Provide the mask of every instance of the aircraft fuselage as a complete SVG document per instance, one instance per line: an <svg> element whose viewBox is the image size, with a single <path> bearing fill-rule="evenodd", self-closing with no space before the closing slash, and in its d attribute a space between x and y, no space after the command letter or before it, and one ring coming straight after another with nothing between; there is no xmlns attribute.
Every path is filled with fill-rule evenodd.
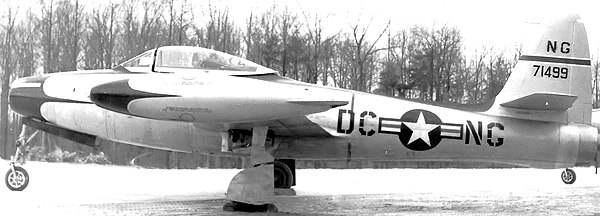
<svg viewBox="0 0 600 216"><path fill-rule="evenodd" d="M564 124L552 122L519 119L490 115L483 113L464 111L398 99L356 92L352 104L322 113L310 115L310 119L321 125L334 129L337 133L336 142L323 139L286 139L286 145L279 146L277 153L281 153L283 157L309 154L316 158L364 158L382 160L452 161L488 161L534 167L554 168L594 164L596 141L594 134L598 132L595 128L580 124Z"/></svg>
<svg viewBox="0 0 600 216"><path fill-rule="evenodd" d="M586 125L520 119L490 115L483 112L473 112L419 103L411 101L345 90L335 89L340 99L351 101L349 104L322 112L305 116L312 122L327 131L332 136L320 137L275 136L273 155L277 158L318 159L363 159L399 161L485 161L543 168L559 168L594 164L596 143L595 137L596 129ZM203 124L178 121L155 120L118 113L101 108L92 103L84 92L100 83L142 75L115 74L110 72L86 73L57 74L44 78L31 79L22 87L15 85L11 93L12 108L21 113L39 113L38 118L63 128L133 145L185 152L199 152L211 154L223 154L220 132L207 130ZM24 92L39 91L37 95L38 107L28 105L21 107L18 102L24 100Z"/></svg>

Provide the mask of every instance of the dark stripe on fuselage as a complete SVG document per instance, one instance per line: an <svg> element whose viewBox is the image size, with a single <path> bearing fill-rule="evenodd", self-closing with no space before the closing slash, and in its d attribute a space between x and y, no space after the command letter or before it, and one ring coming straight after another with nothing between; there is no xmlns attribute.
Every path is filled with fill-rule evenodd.
<svg viewBox="0 0 600 216"><path fill-rule="evenodd" d="M64 99L51 97L44 94L41 87L33 88L28 88L24 87L20 88L11 89L9 96L9 103L12 110L24 116L27 116L39 119L43 119L41 112L41 107L44 103L51 102L76 103L92 104L91 102L87 102Z"/></svg>
<svg viewBox="0 0 600 216"><path fill-rule="evenodd" d="M41 106L45 103L49 102L80 103L91 104L91 101L81 101L59 98L49 96L44 93L43 87L46 80L51 75L46 75L42 76L36 76L21 78L12 84L9 94L9 104L12 110L23 116L44 120L41 111Z"/></svg>
<svg viewBox="0 0 600 216"><path fill-rule="evenodd" d="M577 65L590 66L591 62L588 58L587 60L581 59L577 59L560 57L556 57L538 56L523 55L521 56L520 56L519 60L530 61L535 61L546 62L555 63L570 64Z"/></svg>
<svg viewBox="0 0 600 216"><path fill-rule="evenodd" d="M115 81L99 85L91 89L90 94L90 99L98 106L109 110L128 115L135 115L129 112L128 107L129 103L134 100L147 98L168 97L179 97L175 95L158 94L136 90L131 88L128 83L128 78L123 80Z"/></svg>

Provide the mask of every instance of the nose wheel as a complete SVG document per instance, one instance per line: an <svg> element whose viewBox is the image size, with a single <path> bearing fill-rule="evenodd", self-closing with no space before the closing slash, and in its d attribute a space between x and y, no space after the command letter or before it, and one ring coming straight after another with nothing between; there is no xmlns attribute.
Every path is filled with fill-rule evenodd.
<svg viewBox="0 0 600 216"><path fill-rule="evenodd" d="M10 160L9 167L10 167L5 176L5 183L8 188L13 191L22 191L28 186L29 180L29 176L26 170L22 167L25 163L26 159L25 158L26 151L24 151L24 145L19 141L17 141L17 148L13 157L12 155ZM19 163L21 166L18 166Z"/></svg>
<svg viewBox="0 0 600 216"><path fill-rule="evenodd" d="M5 183L8 188L13 191L20 191L24 190L27 186L29 182L29 177L27 171L23 168L18 166L15 166L11 167L7 172L5 178Z"/></svg>
<svg viewBox="0 0 600 216"><path fill-rule="evenodd" d="M566 184L573 184L576 180L576 175L574 171L568 168L562 172L561 177L562 181Z"/></svg>

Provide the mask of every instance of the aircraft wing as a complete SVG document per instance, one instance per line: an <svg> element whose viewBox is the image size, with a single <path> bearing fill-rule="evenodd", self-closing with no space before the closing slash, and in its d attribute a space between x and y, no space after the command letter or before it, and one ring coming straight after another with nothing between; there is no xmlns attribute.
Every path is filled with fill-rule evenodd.
<svg viewBox="0 0 600 216"><path fill-rule="evenodd" d="M320 100L302 99L292 99L288 100L289 103L293 103L302 105L319 106L327 106L336 107L346 105L348 104L348 101L338 100L339 101L331 100Z"/></svg>
<svg viewBox="0 0 600 216"><path fill-rule="evenodd" d="M322 128L309 119L311 115L349 104L353 94L349 91L309 85L301 85L249 78L229 76L207 75L183 76L176 74L155 74L151 75L141 75L137 77L103 84L92 88L90 99L100 107L127 115L159 120L191 122L198 127L217 132L222 132L232 129L240 129L249 130L256 126L267 126L279 136L294 136L317 137L331 136L327 128Z"/></svg>
<svg viewBox="0 0 600 216"><path fill-rule="evenodd" d="M194 126L209 131L226 131L230 129L235 130L240 130L251 131L253 127L259 125L264 126L268 126L270 131L274 132L277 136L290 137L333 137L332 133L328 132L329 130L318 125L312 121L306 116L298 116L292 117L258 122L236 123L223 124L215 123L194 123Z"/></svg>

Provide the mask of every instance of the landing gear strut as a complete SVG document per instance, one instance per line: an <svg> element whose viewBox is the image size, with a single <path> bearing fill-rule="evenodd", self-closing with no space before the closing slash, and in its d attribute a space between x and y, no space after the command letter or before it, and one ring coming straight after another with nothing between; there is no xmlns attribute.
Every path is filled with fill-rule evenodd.
<svg viewBox="0 0 600 216"><path fill-rule="evenodd" d="M576 175L574 171L568 168L562 172L561 177L562 181L566 184L573 184L576 180Z"/></svg>
<svg viewBox="0 0 600 216"><path fill-rule="evenodd" d="M5 183L8 188L13 191L22 191L28 186L29 180L29 176L26 170L22 166L25 164L26 160L25 156L27 152L27 144L31 141L33 137L38 134L38 131L24 125L23 126L21 132L16 142L16 148L15 155L11 156L9 167L10 167L5 176Z"/></svg>
<svg viewBox="0 0 600 216"><path fill-rule="evenodd" d="M232 179L228 188L226 199L230 201L223 206L223 210L228 211L263 212L277 212L277 208L274 204L274 165L275 167L274 158L270 154L265 147L265 143L267 136L268 126L254 126L252 132L252 143L250 156L250 160L253 165L253 167L242 170Z"/></svg>
<svg viewBox="0 0 600 216"><path fill-rule="evenodd" d="M25 159L21 149L25 146L18 144L17 149L14 156L11 156L11 160L9 164L10 167L5 176L5 183L8 188L13 191L21 191L25 189L28 185L29 181L29 176L26 170L20 166L25 164ZM17 164L22 165L18 166Z"/></svg>

